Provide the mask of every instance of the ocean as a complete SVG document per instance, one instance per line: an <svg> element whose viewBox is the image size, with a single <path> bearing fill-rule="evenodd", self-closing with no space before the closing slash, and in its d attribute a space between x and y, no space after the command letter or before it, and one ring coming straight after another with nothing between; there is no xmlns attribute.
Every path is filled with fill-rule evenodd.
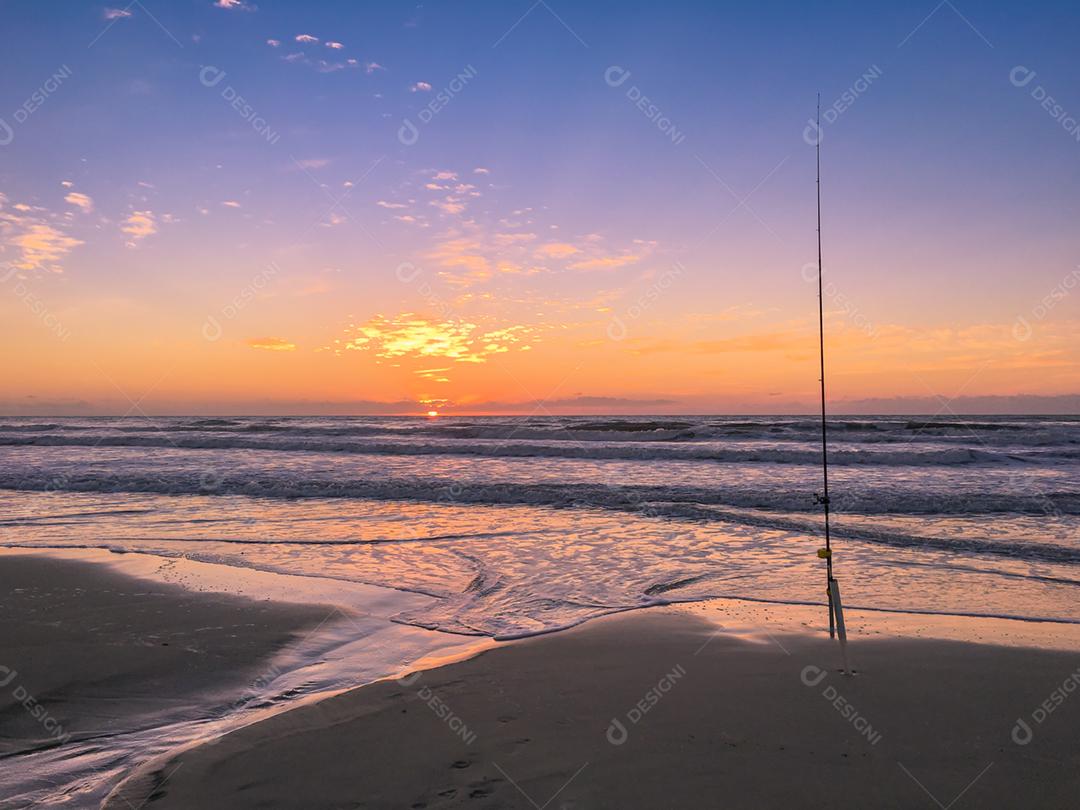
<svg viewBox="0 0 1080 810"><path fill-rule="evenodd" d="M564 628L602 614L670 602L725 597L800 603L824 602L822 515L812 498L820 488L820 424L812 417L490 417L2 418L0 429L0 544L15 548L91 548L189 559L302 577L371 584L435 597L392 618L396 622L464 634L510 638ZM847 607L1080 622L1080 417L936 417L834 417L829 420L834 559Z"/></svg>

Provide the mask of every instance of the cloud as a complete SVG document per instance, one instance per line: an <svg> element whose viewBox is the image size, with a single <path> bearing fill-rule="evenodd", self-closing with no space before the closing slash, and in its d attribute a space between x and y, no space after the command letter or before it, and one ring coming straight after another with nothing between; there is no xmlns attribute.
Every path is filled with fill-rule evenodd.
<svg viewBox="0 0 1080 810"><path fill-rule="evenodd" d="M538 238L536 233L518 232L520 233L499 233L494 236L493 240L496 245L503 246L507 246L526 243L534 241Z"/></svg>
<svg viewBox="0 0 1080 810"><path fill-rule="evenodd" d="M449 196L444 199L430 201L430 205L438 208L447 214L454 215L461 213L465 210L465 204L458 198Z"/></svg>
<svg viewBox="0 0 1080 810"><path fill-rule="evenodd" d="M344 350L369 352L382 359L408 358L413 359L441 358L460 363L484 363L490 356L507 352L516 347L531 333L529 327L517 325L487 331L476 324L461 320L434 321L408 312L392 318L377 315L359 327L353 327L344 345Z"/></svg>
<svg viewBox="0 0 1080 810"><path fill-rule="evenodd" d="M124 244L129 248L135 248L139 241L158 232L155 217L152 211L135 211L124 220L121 225L121 231L130 238Z"/></svg>
<svg viewBox="0 0 1080 810"><path fill-rule="evenodd" d="M364 66L365 68L365 72L369 75L379 70L387 70L384 66L376 62L372 61L370 62L366 62Z"/></svg>
<svg viewBox="0 0 1080 810"><path fill-rule="evenodd" d="M319 169L330 165L331 161L330 159L322 158L310 158L308 159L295 160L295 165L302 169Z"/></svg>
<svg viewBox="0 0 1080 810"><path fill-rule="evenodd" d="M21 270L42 270L61 273L60 260L83 242L68 235L41 218L31 215L5 213L0 209L0 254L6 258L9 254L15 254L8 260L14 268ZM0 208L5 201L0 194Z"/></svg>
<svg viewBox="0 0 1080 810"><path fill-rule="evenodd" d="M522 412L534 414L541 408L545 412L575 412L598 409L605 415L624 413L621 409L631 409L665 407L678 404L678 400L663 398L636 398L613 396L600 396L581 394L571 397L538 401L477 401L457 404L443 409L472 413L499 412Z"/></svg>
<svg viewBox="0 0 1080 810"><path fill-rule="evenodd" d="M301 34L294 37L295 41L302 43L318 43L319 39L311 35L307 34Z"/></svg>
<svg viewBox="0 0 1080 810"><path fill-rule="evenodd" d="M473 170L474 174L478 174L485 175L490 174L490 169L483 167L478 167Z"/></svg>
<svg viewBox="0 0 1080 810"><path fill-rule="evenodd" d="M72 191L65 196L65 201L80 208L83 212L88 213L93 210L93 201L89 196L81 193Z"/></svg>
<svg viewBox="0 0 1080 810"><path fill-rule="evenodd" d="M951 412L958 414L1037 414L1050 415L1073 414L1080 412L1080 394L1068 394L1047 396L1027 394L1007 395L959 396L948 401ZM942 400L935 397L901 397L842 400L835 403L834 410L846 414L891 415L915 414L919 415L940 413L942 409ZM968 432L969 428L963 427L963 420L957 420L948 414L932 421L940 422L945 427L955 427L959 435Z"/></svg>
<svg viewBox="0 0 1080 810"><path fill-rule="evenodd" d="M579 270L614 269L639 262L642 258L640 255L632 254L617 256L607 256L588 259L573 263L568 265L568 269Z"/></svg>
<svg viewBox="0 0 1080 810"><path fill-rule="evenodd" d="M220 205L231 208L238 209L242 207L238 201L232 200L225 200Z"/></svg>
<svg viewBox="0 0 1080 810"><path fill-rule="evenodd" d="M409 91L414 92L428 92L433 89L431 84L423 81L419 81L412 85Z"/></svg>
<svg viewBox="0 0 1080 810"><path fill-rule="evenodd" d="M407 205L402 203L389 202L384 200L380 200L376 202L378 206L389 209L402 209L407 208Z"/></svg>
<svg viewBox="0 0 1080 810"><path fill-rule="evenodd" d="M418 222L417 218L411 215L396 215L394 218L400 221L409 223Z"/></svg>
<svg viewBox="0 0 1080 810"><path fill-rule="evenodd" d="M457 180L459 175L455 172L443 170L434 173L433 178L435 180Z"/></svg>
<svg viewBox="0 0 1080 810"><path fill-rule="evenodd" d="M215 7L228 10L236 10L253 12L258 8L243 1L245 0L215 0L214 5Z"/></svg>
<svg viewBox="0 0 1080 810"><path fill-rule="evenodd" d="M276 48L280 46L281 42L280 40L271 38L266 40L266 44L272 47Z"/></svg>
<svg viewBox="0 0 1080 810"><path fill-rule="evenodd" d="M132 17L132 12L126 9L114 8L105 8L103 12L104 19L109 20L113 20Z"/></svg>
<svg viewBox="0 0 1080 810"><path fill-rule="evenodd" d="M439 276L448 284L461 287L468 287L492 278L495 274L492 261L484 254L489 250L480 240L469 237L456 237L442 240L424 257L440 267L447 268L447 271L440 271Z"/></svg>
<svg viewBox="0 0 1080 810"><path fill-rule="evenodd" d="M250 348L269 351L288 352L295 351L297 347L295 344L285 339L276 337L259 337L255 338L250 338L245 341L246 345Z"/></svg>
<svg viewBox="0 0 1080 810"><path fill-rule="evenodd" d="M345 47L342 43L334 41L327 41L325 44L326 47L336 50L340 50Z"/></svg>
<svg viewBox="0 0 1080 810"><path fill-rule="evenodd" d="M539 247L535 251L536 255L547 258L565 258L569 256L580 252L580 249L573 245L566 243L548 243Z"/></svg>

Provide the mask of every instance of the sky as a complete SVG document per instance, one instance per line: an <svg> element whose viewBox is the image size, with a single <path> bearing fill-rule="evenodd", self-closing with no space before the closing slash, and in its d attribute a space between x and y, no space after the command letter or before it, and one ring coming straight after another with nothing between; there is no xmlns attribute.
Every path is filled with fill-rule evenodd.
<svg viewBox="0 0 1080 810"><path fill-rule="evenodd" d="M847 412L1075 412L1080 402L1080 72L1080 6L1073 2L756 2L506 0L432 3L204 0L6 1L0 8L0 333L5 347L0 412L21 415L242 413L802 413L816 409L818 373L814 146L821 140L827 378L831 410ZM811 126L820 92L822 127Z"/></svg>

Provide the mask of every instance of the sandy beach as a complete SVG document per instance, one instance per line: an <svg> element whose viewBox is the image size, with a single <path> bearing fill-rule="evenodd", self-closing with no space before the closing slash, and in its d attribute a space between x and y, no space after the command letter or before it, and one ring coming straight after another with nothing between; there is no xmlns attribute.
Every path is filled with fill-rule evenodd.
<svg viewBox="0 0 1080 810"><path fill-rule="evenodd" d="M109 805L171 808L338 807L389 808L477 807L640 808L673 807L1072 807L1079 790L1080 702L1068 699L1080 678L1076 628L1023 622L859 613L852 616L854 676L841 675L836 648L819 629L819 609L723 602L710 605L653 609L600 619L566 632L510 643L466 661L370 685L269 719L158 763L150 796L122 790ZM965 631L1002 644L947 640Z"/></svg>
<svg viewBox="0 0 1080 810"><path fill-rule="evenodd" d="M5 594L0 630L4 639L2 688L0 692L0 752L9 755L153 724L173 710L193 702L235 701L267 659L302 631L315 626L328 614L325 607L254 601L222 594L194 592L183 587L127 577L100 565L37 557L5 555L0 566L0 586Z"/></svg>

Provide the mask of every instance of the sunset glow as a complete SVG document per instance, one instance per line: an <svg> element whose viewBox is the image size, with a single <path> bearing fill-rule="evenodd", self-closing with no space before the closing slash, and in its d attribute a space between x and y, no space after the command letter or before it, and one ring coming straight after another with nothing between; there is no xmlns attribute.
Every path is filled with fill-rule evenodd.
<svg viewBox="0 0 1080 810"><path fill-rule="evenodd" d="M196 8L162 7L160 27L136 9L120 15L89 6L60 18L31 3L10 8L5 120L14 126L0 177L1 314L12 356L0 387L3 408L10 413L117 413L136 401L145 412L416 413L418 403L439 399L446 413L593 412L798 412L813 409L816 304L812 148L803 136L819 84L824 100L825 303L832 399L840 410L921 411L941 397L965 397L987 409L1068 410L1080 388L1080 272L1075 238L1077 148L994 60L1067 35L1045 16L1038 31L1005 31L996 53L944 11L900 47L829 65L820 77L790 68L811 59L813 25L830 34L835 52L881 34L870 22L786 5L769 30L726 40L718 9L691 2L684 11L702 22L675 42L654 41L655 15L621 9L615 30L602 4L579 8L565 21L585 42L602 41L617 63L585 46L542 7L499 40L521 15L510 7L468 19L450 7L418 8L407 26L398 11L341 7L314 17L297 5L260 9L205 2ZM973 62L1001 80L985 93L985 75L943 82L951 66ZM520 52L548 48L560 55L540 77ZM729 82L731 61L754 65L754 83ZM1062 92L1077 67L1057 64ZM457 49L429 47L443 35L455 38Z"/></svg>

